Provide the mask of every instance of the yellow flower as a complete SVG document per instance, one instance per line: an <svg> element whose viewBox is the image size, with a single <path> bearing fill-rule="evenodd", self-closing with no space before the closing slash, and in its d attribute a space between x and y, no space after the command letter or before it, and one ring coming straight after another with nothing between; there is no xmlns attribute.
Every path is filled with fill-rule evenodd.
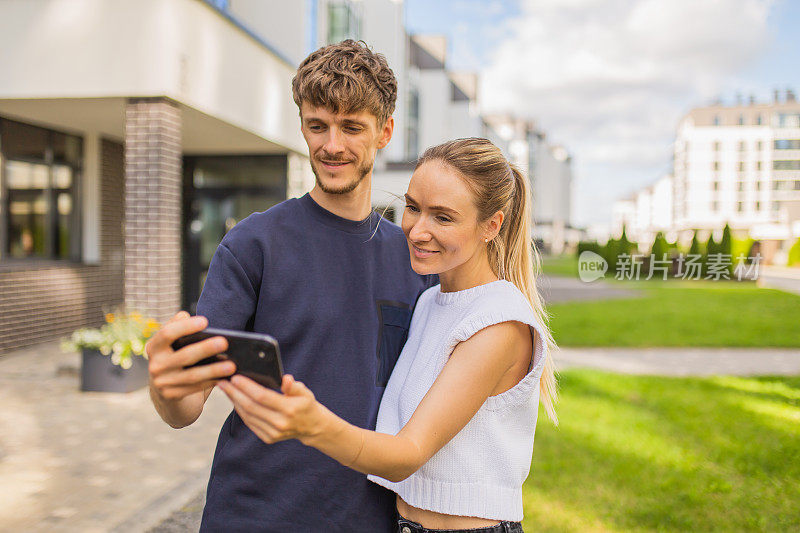
<svg viewBox="0 0 800 533"><path fill-rule="evenodd" d="M115 319L115 317L113 313L109 313L105 315L105 318L106 322L111 323L113 323Z"/></svg>
<svg viewBox="0 0 800 533"><path fill-rule="evenodd" d="M129 315L131 319L137 322L142 322L142 315L136 312L133 312Z"/></svg>
<svg viewBox="0 0 800 533"><path fill-rule="evenodd" d="M152 319L148 319L146 323L146 328L150 330L156 330L160 328L160 323Z"/></svg>

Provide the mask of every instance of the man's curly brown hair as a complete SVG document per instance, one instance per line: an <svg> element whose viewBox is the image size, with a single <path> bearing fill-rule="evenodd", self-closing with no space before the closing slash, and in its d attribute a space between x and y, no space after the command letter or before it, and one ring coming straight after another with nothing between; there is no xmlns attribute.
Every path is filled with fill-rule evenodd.
<svg viewBox="0 0 800 533"><path fill-rule="evenodd" d="M371 51L363 41L348 40L321 48L308 56L300 65L292 82L293 98L299 109L304 101L315 107L322 107L334 113L354 113L367 110L377 117L379 126L384 125L386 121L393 113L397 96L397 81L384 56Z"/></svg>

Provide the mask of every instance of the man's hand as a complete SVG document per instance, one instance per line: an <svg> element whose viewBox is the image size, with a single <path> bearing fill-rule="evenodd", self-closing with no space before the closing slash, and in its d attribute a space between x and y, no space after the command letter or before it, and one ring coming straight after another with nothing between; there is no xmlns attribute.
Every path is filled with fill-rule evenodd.
<svg viewBox="0 0 800 533"><path fill-rule="evenodd" d="M145 349L149 359L149 373L151 389L162 399L171 402L179 401L191 394L212 389L219 379L229 376L237 369L232 361L224 361L192 368L183 368L205 358L225 351L228 347L227 340L223 337L215 337L185 346L176 352L170 345L181 336L203 330L208 324L207 318L199 316L191 317L186 311L180 311L171 319L147 342Z"/></svg>
<svg viewBox="0 0 800 533"><path fill-rule="evenodd" d="M283 378L281 390L283 394L262 386L254 381L241 375L233 376L230 381L221 382L217 385L232 401L235 409L244 422L260 439L269 444L294 438L306 443L315 436L324 431L330 412L315 400L314 394L302 383L294 380L292 376L287 374Z"/></svg>

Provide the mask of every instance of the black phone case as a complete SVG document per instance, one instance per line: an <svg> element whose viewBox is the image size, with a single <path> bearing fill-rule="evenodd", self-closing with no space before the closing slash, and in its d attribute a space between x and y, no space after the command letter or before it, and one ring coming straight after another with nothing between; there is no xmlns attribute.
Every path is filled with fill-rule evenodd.
<svg viewBox="0 0 800 533"><path fill-rule="evenodd" d="M243 375L266 387L280 389L283 373L283 369L278 342L273 337L263 334L214 328L207 328L201 331L181 337L172 343L173 350L177 350L187 345L220 335L228 340L228 349L223 353L208 357L186 367L187 368L209 364L224 360L232 360L236 365L236 373Z"/></svg>

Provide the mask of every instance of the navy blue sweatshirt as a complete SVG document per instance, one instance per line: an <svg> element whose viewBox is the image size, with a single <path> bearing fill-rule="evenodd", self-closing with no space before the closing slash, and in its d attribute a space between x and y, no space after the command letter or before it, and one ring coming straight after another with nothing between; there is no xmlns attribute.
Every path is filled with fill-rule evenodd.
<svg viewBox="0 0 800 533"><path fill-rule="evenodd" d="M436 282L435 277L419 276L411 270L408 248L401 230L375 213L361 222L341 218L320 207L308 194L299 199L290 199L264 212L251 214L226 234L214 255L196 311L209 319L210 326L271 334L279 342L285 370L307 385L323 405L352 424L374 430L381 395L407 336L413 306L421 292ZM233 410L221 429L213 461L201 531L364 532L394 531L395 494L368 481L365 475L345 467L320 452L293 440L269 445L257 438Z"/></svg>

